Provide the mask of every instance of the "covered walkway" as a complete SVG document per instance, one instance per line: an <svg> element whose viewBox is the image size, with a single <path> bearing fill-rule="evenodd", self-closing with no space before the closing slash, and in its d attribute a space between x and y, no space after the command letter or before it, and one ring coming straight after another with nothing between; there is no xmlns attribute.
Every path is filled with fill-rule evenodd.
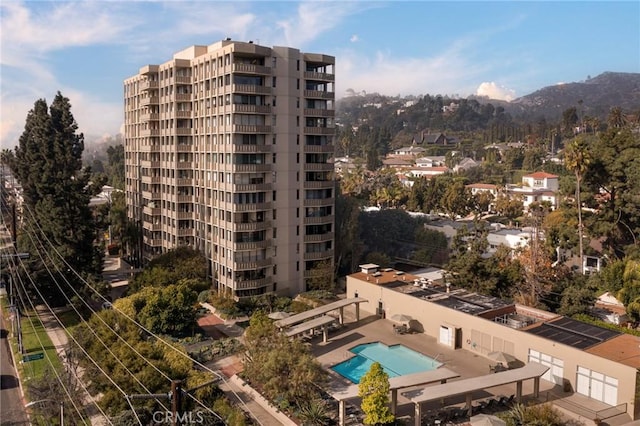
<svg viewBox="0 0 640 426"><path fill-rule="evenodd" d="M328 340L328 335L327 326L335 321L335 318L327 315L323 315L323 316L315 318L309 321L304 322L285 331L285 335L288 337L293 337L306 332L311 331L318 327L322 327L323 341L325 344Z"/></svg>
<svg viewBox="0 0 640 426"><path fill-rule="evenodd" d="M397 407L397 396L398 390L410 387L430 384L438 382L445 383L450 379L459 377L458 373L443 367L433 370L427 371L390 378L389 381L391 393L391 410L395 415ZM357 383L340 388L336 387L330 392L331 396L339 402L339 426L345 426L345 402L346 400L358 397L359 387Z"/></svg>
<svg viewBox="0 0 640 426"><path fill-rule="evenodd" d="M356 297L352 298L343 299L294 315L275 322L275 326L281 329L286 328L310 319L324 315L335 310L339 310L339 323L344 325L344 308L354 303L356 307L356 321L359 321L360 314L359 311L359 303L368 302L368 300L360 297Z"/></svg>
<svg viewBox="0 0 640 426"><path fill-rule="evenodd" d="M449 397L461 395L466 395L466 406L471 416L472 412L472 394L473 392L507 384L516 383L516 400L520 403L522 396L522 384L523 380L534 379L534 385L533 396L538 398L540 378L550 368L537 363L528 363L524 367L497 373L466 379L456 381L407 392L402 394L415 404L415 425L420 426L422 415L421 403L430 401L443 399Z"/></svg>

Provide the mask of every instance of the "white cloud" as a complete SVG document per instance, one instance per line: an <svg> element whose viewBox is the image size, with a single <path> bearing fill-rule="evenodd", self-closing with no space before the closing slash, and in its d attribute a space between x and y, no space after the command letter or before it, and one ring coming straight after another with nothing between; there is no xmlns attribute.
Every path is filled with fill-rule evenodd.
<svg viewBox="0 0 640 426"><path fill-rule="evenodd" d="M457 42L450 46L446 47L441 54L430 57L418 58L408 58L396 57L389 53L379 51L373 59L354 50L346 50L339 52L336 67L336 96L343 97L349 87L357 92L364 90L369 93L378 93L386 95L431 94L454 95L467 96L475 91L475 86L472 82L480 72L484 71L486 65L473 64L467 61L464 52L465 42Z"/></svg>
<svg viewBox="0 0 640 426"><path fill-rule="evenodd" d="M355 34L351 36L350 41L350 42L354 43L359 41L359 38L357 34Z"/></svg>
<svg viewBox="0 0 640 426"><path fill-rule="evenodd" d="M277 26L284 32L284 42L289 46L296 46L301 47L325 32L333 28L347 17L352 14L359 12L366 8L371 7L358 2L304 2L298 5L297 13L294 17L278 21Z"/></svg>
<svg viewBox="0 0 640 426"><path fill-rule="evenodd" d="M483 82L477 87L476 94L479 96L485 96L491 99L504 100L509 102L516 98L516 94L514 90L513 90L497 84L494 82Z"/></svg>

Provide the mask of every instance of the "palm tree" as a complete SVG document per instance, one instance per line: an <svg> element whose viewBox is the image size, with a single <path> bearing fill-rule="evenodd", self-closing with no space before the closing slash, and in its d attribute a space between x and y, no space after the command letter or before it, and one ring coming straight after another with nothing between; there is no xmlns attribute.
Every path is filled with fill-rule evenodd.
<svg viewBox="0 0 640 426"><path fill-rule="evenodd" d="M592 158L587 141L581 135L572 141L566 148L564 157L565 167L574 173L576 178L576 201L578 213L579 242L580 260L580 269L583 273L583 233L581 195L581 182L585 172L592 160Z"/></svg>
<svg viewBox="0 0 640 426"><path fill-rule="evenodd" d="M608 123L610 127L617 128L623 128L626 123L626 117L621 108L619 107L613 107L610 111L608 117Z"/></svg>

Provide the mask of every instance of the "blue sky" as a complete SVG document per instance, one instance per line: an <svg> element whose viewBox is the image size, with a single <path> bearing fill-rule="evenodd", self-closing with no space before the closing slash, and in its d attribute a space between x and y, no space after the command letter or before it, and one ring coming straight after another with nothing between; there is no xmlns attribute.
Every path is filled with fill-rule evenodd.
<svg viewBox="0 0 640 426"><path fill-rule="evenodd" d="M640 72L640 2L544 1L525 2L517 1L446 1L312 1L308 2L240 1L232 2L210 1L124 1L52 2L0 0L0 143L3 148L13 147L23 129L25 117L37 99L44 98L49 102L58 90L71 99L73 114L88 140L119 133L123 121L122 81L138 72L140 66L165 62L176 52L195 44L208 45L225 38L254 42L267 46L292 46L307 52L327 53L336 57L336 94L339 99L349 90L390 95L455 94L464 97L475 93L502 99L514 99L546 86L562 82L581 81L606 71Z"/></svg>

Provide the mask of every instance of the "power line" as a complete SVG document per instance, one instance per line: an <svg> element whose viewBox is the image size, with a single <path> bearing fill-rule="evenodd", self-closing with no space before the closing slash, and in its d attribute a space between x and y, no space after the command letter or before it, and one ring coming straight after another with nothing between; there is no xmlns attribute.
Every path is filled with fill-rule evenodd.
<svg viewBox="0 0 640 426"><path fill-rule="evenodd" d="M79 343L73 335L64 327L62 322L57 315L49 305L46 301L39 289L33 281L22 261L20 261L20 266L22 267L32 286L38 294L41 300L54 317L59 324L61 324L62 328L67 334L75 343L78 347L85 355L96 367L116 388L122 395L126 397L126 393L124 391L98 364L86 351ZM143 425L134 409L133 411L136 418L140 426L144 426ZM23 284L23 289L26 295L26 289Z"/></svg>
<svg viewBox="0 0 640 426"><path fill-rule="evenodd" d="M87 424L84 420L84 418L80 412L68 389L64 384L52 362L49 355L45 349L44 345L38 333L36 331L36 327L31 316L28 316L30 322L35 335L51 368L57 379L75 410L85 425ZM26 306L21 294L18 291L18 296L23 307L25 311L27 311ZM27 298L35 314L37 315L37 312L31 300ZM22 282L20 279L20 283L22 286ZM41 321L39 317L37 318ZM22 353L19 354L22 356Z"/></svg>
<svg viewBox="0 0 640 426"><path fill-rule="evenodd" d="M62 289L42 256L39 250L36 249L37 252L51 278L66 300L76 313L81 320L83 324L87 325L87 328L114 358L132 377L145 391L150 393L149 390L124 363L119 357L117 357L109 347L88 324L82 317L80 313ZM98 315L96 315L114 334L118 338L126 343L128 347L132 349L135 353L164 376L170 380L169 377L160 370L147 359L143 356L124 339ZM96 313L69 282L56 266L57 271L66 283L73 291L76 295L90 310L94 315ZM41 240L37 240L40 246L45 252L50 261L55 264L43 246ZM27 232L28 235L32 243L35 246L31 233ZM168 408L158 400L158 402L166 411Z"/></svg>
<svg viewBox="0 0 640 426"><path fill-rule="evenodd" d="M200 362L192 358L187 354L179 350L156 334L151 331L122 311L114 307L113 310L119 313L131 321L141 329L179 354L205 370L211 373L219 379L226 383L224 376L216 372ZM88 283L67 261L49 239L45 232L42 229L37 221L33 221L48 244L67 267L74 274L90 289L98 295L104 302L109 302L105 297ZM236 392L232 390L233 394L243 403L243 405L249 413L253 414L249 408L237 394ZM33 215L28 206L25 205L25 208L29 213L33 218ZM205 404L193 397L200 405L205 406ZM168 379L171 380L168 376L161 371L157 370ZM213 414L220 418L216 413L212 411ZM261 424L255 415L254 418Z"/></svg>

